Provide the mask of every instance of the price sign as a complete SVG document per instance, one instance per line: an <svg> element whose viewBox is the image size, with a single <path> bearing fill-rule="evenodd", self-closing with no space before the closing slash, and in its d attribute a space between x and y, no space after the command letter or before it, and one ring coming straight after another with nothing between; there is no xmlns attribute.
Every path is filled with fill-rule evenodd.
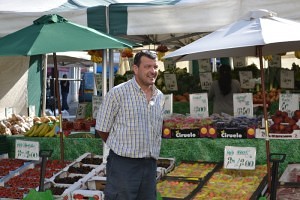
<svg viewBox="0 0 300 200"><path fill-rule="evenodd" d="M233 94L233 98L234 116L237 117L242 116L253 117L253 102L252 93L235 93L237 94Z"/></svg>
<svg viewBox="0 0 300 200"><path fill-rule="evenodd" d="M30 160L39 160L39 142L30 141L22 140L16 140L15 147L15 158L19 159Z"/></svg>
<svg viewBox="0 0 300 200"><path fill-rule="evenodd" d="M13 108L11 107L6 107L5 110L5 115L7 119L12 117L13 112Z"/></svg>
<svg viewBox="0 0 300 200"><path fill-rule="evenodd" d="M211 72L212 68L211 66L210 59L200 59L199 61L198 59L199 71L200 72Z"/></svg>
<svg viewBox="0 0 300 200"><path fill-rule="evenodd" d="M77 108L76 117L78 119L84 119L86 114L86 105L88 104L84 103L79 103Z"/></svg>
<svg viewBox="0 0 300 200"><path fill-rule="evenodd" d="M195 94L190 94L190 112L191 116L196 117L208 117L208 100L207 93L199 93Z"/></svg>
<svg viewBox="0 0 300 200"><path fill-rule="evenodd" d="M294 89L294 82L295 84L294 77L294 71L290 70L281 70L280 73L280 84L281 88L285 88Z"/></svg>
<svg viewBox="0 0 300 200"><path fill-rule="evenodd" d="M164 77L166 89L169 91L177 91L178 89L177 83L176 74L164 73Z"/></svg>
<svg viewBox="0 0 300 200"><path fill-rule="evenodd" d="M254 88L255 86L255 82L250 80L253 80L253 76L252 71L239 71L239 75L241 86L241 88L250 89Z"/></svg>
<svg viewBox="0 0 300 200"><path fill-rule="evenodd" d="M238 169L253 170L255 169L256 157L256 148L254 147L241 147L229 146L225 146L224 153L224 168L229 169Z"/></svg>
<svg viewBox="0 0 300 200"><path fill-rule="evenodd" d="M294 111L299 109L299 95L297 94L280 94L279 99L279 110L287 112L290 117L292 116Z"/></svg>
<svg viewBox="0 0 300 200"><path fill-rule="evenodd" d="M29 105L28 110L28 116L30 117L34 117L35 115L35 105Z"/></svg>
<svg viewBox="0 0 300 200"><path fill-rule="evenodd" d="M94 74L94 75L96 86L97 91L101 92L102 90L102 74L96 73L98 74Z"/></svg>
<svg viewBox="0 0 300 200"><path fill-rule="evenodd" d="M279 55L272 55L272 59L268 61L268 66L271 67L275 67L280 68L281 66L281 56Z"/></svg>
<svg viewBox="0 0 300 200"><path fill-rule="evenodd" d="M165 94L164 97L165 101L164 108L164 115L168 115L173 113L173 94Z"/></svg>
<svg viewBox="0 0 300 200"><path fill-rule="evenodd" d="M167 70L171 70L176 68L176 62L175 62L171 59L164 59L163 61L164 65L164 69Z"/></svg>
<svg viewBox="0 0 300 200"><path fill-rule="evenodd" d="M204 90L209 90L211 85L213 81L212 79L212 75L211 72L208 72L204 73L199 73L201 88Z"/></svg>
<svg viewBox="0 0 300 200"><path fill-rule="evenodd" d="M233 63L234 67L238 68L241 67L245 67L246 65L246 57L233 57Z"/></svg>
<svg viewBox="0 0 300 200"><path fill-rule="evenodd" d="M94 119L96 119L99 108L102 102L102 97L100 96L93 95L92 100L93 116Z"/></svg>

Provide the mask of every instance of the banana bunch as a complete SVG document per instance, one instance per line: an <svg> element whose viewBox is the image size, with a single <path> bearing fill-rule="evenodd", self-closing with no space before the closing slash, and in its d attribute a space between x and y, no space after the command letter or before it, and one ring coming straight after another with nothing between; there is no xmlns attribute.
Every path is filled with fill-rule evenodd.
<svg viewBox="0 0 300 200"><path fill-rule="evenodd" d="M35 123L31 128L31 129L24 134L24 136L29 137L54 137L56 133L56 124L48 123Z"/></svg>

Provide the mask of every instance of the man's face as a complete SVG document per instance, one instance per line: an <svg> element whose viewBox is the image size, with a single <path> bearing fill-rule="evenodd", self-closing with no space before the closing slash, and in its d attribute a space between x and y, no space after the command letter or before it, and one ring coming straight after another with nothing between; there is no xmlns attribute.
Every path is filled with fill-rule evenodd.
<svg viewBox="0 0 300 200"><path fill-rule="evenodd" d="M141 59L140 65L139 67L135 65L134 65L133 69L135 73L135 77L137 82L139 83L141 87L149 87L149 86L154 84L156 79L158 75L158 67L157 60L154 60L149 58L145 56L142 56Z"/></svg>

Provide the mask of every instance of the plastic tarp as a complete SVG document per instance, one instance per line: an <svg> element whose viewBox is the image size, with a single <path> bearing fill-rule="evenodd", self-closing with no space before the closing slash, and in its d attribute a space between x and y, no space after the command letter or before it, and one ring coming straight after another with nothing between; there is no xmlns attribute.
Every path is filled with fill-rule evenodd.
<svg viewBox="0 0 300 200"><path fill-rule="evenodd" d="M5 108L13 107L13 111L14 113L27 115L27 100L28 94L27 89L28 75L29 57L21 56L17 56L15 57L1 57L0 62L0 69L1 73L0 74L1 85L0 90L0 119L5 118Z"/></svg>

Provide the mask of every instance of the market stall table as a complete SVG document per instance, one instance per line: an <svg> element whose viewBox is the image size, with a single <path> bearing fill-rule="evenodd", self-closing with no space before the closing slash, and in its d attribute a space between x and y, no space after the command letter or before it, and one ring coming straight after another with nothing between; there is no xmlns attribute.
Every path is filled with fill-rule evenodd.
<svg viewBox="0 0 300 200"><path fill-rule="evenodd" d="M256 147L256 160L257 164L266 164L266 158L265 139L228 139L218 138L214 139L204 138L196 138L190 139L162 139L161 156L164 157L174 157L177 163L183 160L187 160L194 161L198 160L215 162L218 161L222 161L224 156L224 146ZM103 155L102 141L98 138L64 138L65 152L65 160L73 160L84 153L89 152L99 155ZM280 171L282 173L288 163L300 162L300 141L296 139L294 140L282 140L274 139L271 143L270 148L272 153L284 153L287 155L284 163L279 166ZM23 139L33 141L40 141L40 149L53 149L53 153L50 159L60 159L60 152L59 145L60 143L59 138L41 138L7 137L8 144L9 150L8 148L9 157L14 157L15 153L15 139Z"/></svg>

